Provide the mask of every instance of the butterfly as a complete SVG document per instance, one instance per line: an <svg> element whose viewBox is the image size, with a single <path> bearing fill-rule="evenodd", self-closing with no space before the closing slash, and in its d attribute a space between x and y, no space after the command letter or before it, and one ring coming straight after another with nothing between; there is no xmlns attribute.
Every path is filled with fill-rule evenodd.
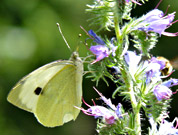
<svg viewBox="0 0 178 135"><path fill-rule="evenodd" d="M71 121L76 119L79 114L80 110L75 108L74 106L81 107L82 88L83 66L82 60L80 58L77 52L73 52L69 60L58 60L51 63L45 65L35 70L20 80L12 89L8 95L7 100L14 105L20 108L30 112L34 114L38 121L43 125L47 127L51 127L60 126L67 122Z"/></svg>

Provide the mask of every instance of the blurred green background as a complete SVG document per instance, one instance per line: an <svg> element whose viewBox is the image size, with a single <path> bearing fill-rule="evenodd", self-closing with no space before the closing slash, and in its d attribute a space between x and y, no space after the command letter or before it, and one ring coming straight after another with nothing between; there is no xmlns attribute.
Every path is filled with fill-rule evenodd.
<svg viewBox="0 0 178 135"><path fill-rule="evenodd" d="M84 27L87 30L91 29L88 22L85 20L89 19L90 15L85 13L86 4L92 3L92 0L32 0L28 1L24 0L1 0L0 3L0 134L3 135L69 135L91 135L96 134L95 130L96 122L93 117L87 116L81 113L75 122L70 122L61 127L51 128L46 128L37 122L36 118L31 113L21 110L7 102L6 98L8 93L18 80L35 69L47 63L60 59L67 59L70 57L71 53L65 44L57 28L56 23L59 22L61 26L63 33L71 47L74 51L79 45L79 53L81 57L86 56L87 50L85 46L80 42L85 40L87 37L84 32L80 29L80 25ZM173 38L169 37L161 36L157 45L152 51L152 54L167 57L165 58L171 59L178 55L178 37ZM90 104L92 104L90 99L98 97L92 88L95 84L88 79L84 78L83 87L84 99ZM138 17L147 12L155 7L159 0L151 0L146 5L138 6L133 12L134 16ZM168 1L164 0L159 9L166 11L167 6L170 4L171 6L168 11L170 13L178 10L178 0L170 0ZM172 107L170 110L170 115L171 119L178 115L177 102L178 104L178 95L173 95ZM101 81L99 89L108 98L114 88L113 89L112 84L109 88ZM178 23L170 27L167 31L174 32L178 32ZM172 76L178 78L178 74L176 71ZM80 38L78 36L79 32L84 35ZM178 18L177 13L174 19ZM96 26L93 30L97 30Z"/></svg>

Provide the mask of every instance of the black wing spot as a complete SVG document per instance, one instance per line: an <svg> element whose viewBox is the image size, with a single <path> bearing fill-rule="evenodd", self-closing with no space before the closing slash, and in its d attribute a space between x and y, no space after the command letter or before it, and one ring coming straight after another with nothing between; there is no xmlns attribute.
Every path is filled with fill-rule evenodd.
<svg viewBox="0 0 178 135"><path fill-rule="evenodd" d="M40 95L41 91L42 93L42 88L38 87L34 90L34 92L36 95Z"/></svg>

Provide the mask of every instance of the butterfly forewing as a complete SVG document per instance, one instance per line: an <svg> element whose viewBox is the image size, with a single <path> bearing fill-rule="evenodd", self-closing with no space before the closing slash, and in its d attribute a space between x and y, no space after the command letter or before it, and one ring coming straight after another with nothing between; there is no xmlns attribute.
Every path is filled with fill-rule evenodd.
<svg viewBox="0 0 178 135"><path fill-rule="evenodd" d="M71 61L56 61L51 63L50 63L43 66L37 69L20 80L12 89L9 94L7 99L8 99L9 102L17 106L18 107L27 111L34 112L35 108L36 108L36 104L39 97L40 92L42 91L45 85L51 78L53 76L62 68L67 64L71 63Z"/></svg>

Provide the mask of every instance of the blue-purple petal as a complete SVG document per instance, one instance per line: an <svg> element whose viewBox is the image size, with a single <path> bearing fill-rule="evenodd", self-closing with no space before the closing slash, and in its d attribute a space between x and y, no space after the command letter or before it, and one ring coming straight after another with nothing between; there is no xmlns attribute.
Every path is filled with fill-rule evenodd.
<svg viewBox="0 0 178 135"><path fill-rule="evenodd" d="M97 35L94 31L93 33L93 30L89 30L88 33L93 37L95 42L101 45L105 45L105 42L98 36Z"/></svg>
<svg viewBox="0 0 178 135"><path fill-rule="evenodd" d="M95 56L96 54L96 61L95 59L94 63L99 61L105 58L106 57L108 57L110 53L108 48L106 46L102 45L94 45L96 46L92 46L91 45L90 50Z"/></svg>
<svg viewBox="0 0 178 135"><path fill-rule="evenodd" d="M144 16L142 18L143 21L140 24L137 29L140 30L147 31L145 32L151 31L155 32L160 34L160 35L164 33L165 29L167 29L171 24L174 19L175 13L170 14L166 16L164 16L164 14L161 10L155 9L153 10L152 10L149 12Z"/></svg>
<svg viewBox="0 0 178 135"><path fill-rule="evenodd" d="M153 92L159 102L160 101L163 99L169 99L172 95L172 91L167 87L163 85L157 85L154 90Z"/></svg>
<svg viewBox="0 0 178 135"><path fill-rule="evenodd" d="M122 117L122 113L121 109L122 105L119 103L117 106L116 112L115 110L117 116L119 117L117 118L124 118Z"/></svg>
<svg viewBox="0 0 178 135"><path fill-rule="evenodd" d="M171 87L177 85L178 85L178 79L170 79L170 80L163 82L162 85L169 87Z"/></svg>

